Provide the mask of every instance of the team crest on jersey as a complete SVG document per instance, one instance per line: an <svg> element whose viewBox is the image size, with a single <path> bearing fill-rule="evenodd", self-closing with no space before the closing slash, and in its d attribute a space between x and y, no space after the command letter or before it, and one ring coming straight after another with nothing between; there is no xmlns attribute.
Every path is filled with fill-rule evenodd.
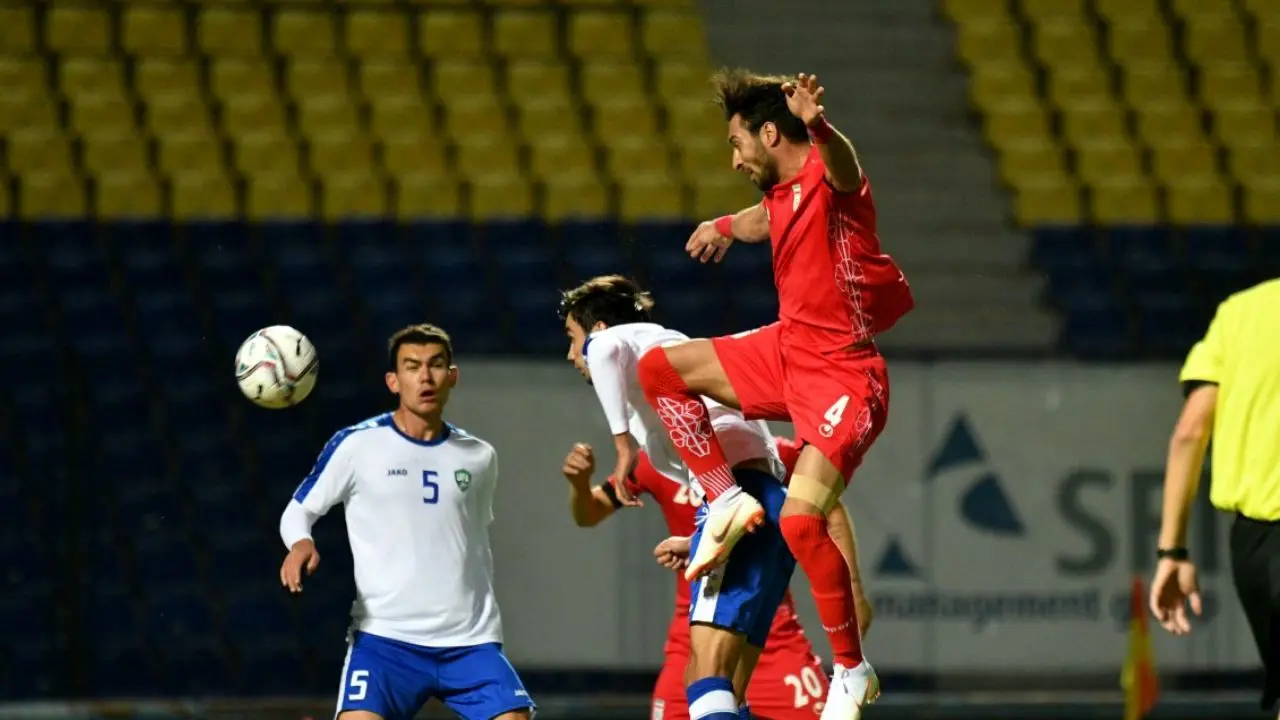
<svg viewBox="0 0 1280 720"><path fill-rule="evenodd" d="M472 480L471 474L466 470L456 470L454 475L456 483L460 490L465 492L471 484Z"/></svg>

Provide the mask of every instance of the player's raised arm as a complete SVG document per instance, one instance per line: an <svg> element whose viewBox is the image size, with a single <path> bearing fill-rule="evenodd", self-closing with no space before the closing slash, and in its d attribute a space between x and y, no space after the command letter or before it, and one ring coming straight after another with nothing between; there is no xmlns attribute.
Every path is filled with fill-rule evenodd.
<svg viewBox="0 0 1280 720"><path fill-rule="evenodd" d="M311 574L317 569L320 559L311 534L313 524L330 509L348 496L353 478L345 442L350 433L343 431L334 435L323 448L313 468L296 490L281 516L279 529L282 540L289 551L281 567L280 576L282 585L294 593L301 592L303 574Z"/></svg>
<svg viewBox="0 0 1280 720"><path fill-rule="evenodd" d="M575 523L580 527L594 527L614 513L621 505L610 485L596 486L591 485L595 464L593 452L589 445L578 443L572 449L565 459L562 471L570 486L570 511Z"/></svg>
<svg viewBox="0 0 1280 720"><path fill-rule="evenodd" d="M726 215L711 221L704 221L695 230L686 244L686 250L693 258L705 263L709 261L719 262L735 240L750 243L764 242L770 239L769 221L768 216L761 203L744 209L732 215Z"/></svg>
<svg viewBox="0 0 1280 720"><path fill-rule="evenodd" d="M826 179L839 192L855 192L861 187L863 179L862 170L855 150L850 141L826 121L825 109L821 103L824 90L819 84L816 76L800 73L794 82L785 83L782 88L787 98L788 107L794 115L804 122L821 154L826 168Z"/></svg>

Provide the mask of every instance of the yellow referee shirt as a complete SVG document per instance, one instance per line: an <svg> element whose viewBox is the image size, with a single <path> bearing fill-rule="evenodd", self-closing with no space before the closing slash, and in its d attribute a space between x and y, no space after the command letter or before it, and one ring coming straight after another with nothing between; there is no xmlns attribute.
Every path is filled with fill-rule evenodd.
<svg viewBox="0 0 1280 720"><path fill-rule="evenodd" d="M1209 498L1215 507L1265 521L1280 520L1280 280L1271 280L1233 295L1220 304L1204 338L1191 349L1180 374L1180 381L1213 383L1219 386L1212 436L1212 479Z"/></svg>

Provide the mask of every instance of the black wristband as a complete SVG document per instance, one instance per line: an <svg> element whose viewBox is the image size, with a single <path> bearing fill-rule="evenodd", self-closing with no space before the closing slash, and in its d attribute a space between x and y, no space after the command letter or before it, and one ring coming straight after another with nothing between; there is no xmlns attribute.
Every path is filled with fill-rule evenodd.
<svg viewBox="0 0 1280 720"><path fill-rule="evenodd" d="M623 504L617 494L616 489L611 482L605 482L600 487L615 509L619 509L623 507Z"/></svg>
<svg viewBox="0 0 1280 720"><path fill-rule="evenodd" d="M1189 559L1189 553L1187 547L1175 547L1171 548L1157 548L1156 555L1158 559L1171 559L1177 561L1184 561Z"/></svg>

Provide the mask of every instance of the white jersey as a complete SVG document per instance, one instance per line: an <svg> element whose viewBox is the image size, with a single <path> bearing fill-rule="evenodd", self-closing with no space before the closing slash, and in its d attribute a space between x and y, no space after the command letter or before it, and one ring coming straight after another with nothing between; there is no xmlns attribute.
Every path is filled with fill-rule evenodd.
<svg viewBox="0 0 1280 720"><path fill-rule="evenodd" d="M460 647L502 641L501 619L493 588L493 569L488 528L493 518L492 506L498 471L495 449L489 444L448 425L440 438L426 442L401 433L388 413L337 432L324 447L313 469L298 487L281 520L281 535L286 547L310 536L311 525L337 503L344 503L347 530L354 562L356 597L352 610L353 628L375 635L424 646Z"/></svg>
<svg viewBox="0 0 1280 720"><path fill-rule="evenodd" d="M685 334L653 323L626 323L590 333L583 350L594 387L613 434L630 433L645 452L656 469L665 476L700 491L674 446L666 426L648 402L638 380L636 366L640 357L649 350L689 340ZM785 470L777 453L770 430L764 421L747 421L740 412L704 397L712 426L731 466L752 459L768 459L778 480L784 479ZM677 421L697 422L700 408L672 408L662 410L677 415Z"/></svg>

